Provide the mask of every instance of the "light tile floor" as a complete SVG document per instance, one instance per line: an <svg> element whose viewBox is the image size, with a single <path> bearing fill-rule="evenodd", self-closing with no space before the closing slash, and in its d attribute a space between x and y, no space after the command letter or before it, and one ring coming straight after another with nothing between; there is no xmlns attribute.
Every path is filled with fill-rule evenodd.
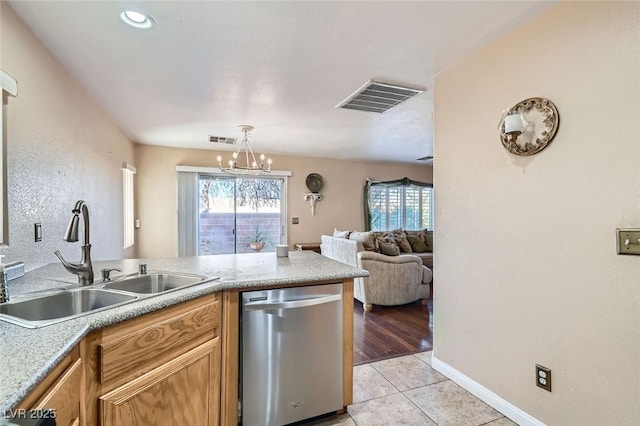
<svg viewBox="0 0 640 426"><path fill-rule="evenodd" d="M388 426L401 425L454 426L517 426L516 424L447 378L431 368L431 351L375 362L354 367L354 404L348 407L348 413L328 419L311 423L316 426Z"/></svg>

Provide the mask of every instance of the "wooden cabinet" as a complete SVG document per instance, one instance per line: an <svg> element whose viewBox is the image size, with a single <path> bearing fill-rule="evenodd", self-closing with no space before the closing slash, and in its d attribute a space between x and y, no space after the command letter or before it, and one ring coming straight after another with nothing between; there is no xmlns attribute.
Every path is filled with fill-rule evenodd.
<svg viewBox="0 0 640 426"><path fill-rule="evenodd" d="M86 425L175 425L179 424L200 425L217 425L219 421L220 383L220 303L218 294L212 294L90 333L84 340L84 349L87 360L85 371L87 379L86 412Z"/></svg>
<svg viewBox="0 0 640 426"><path fill-rule="evenodd" d="M239 319L239 288L204 296L89 333L17 408L31 409L52 408L56 410L57 425L115 426L144 425L227 425L236 426L238 421ZM343 408L352 403L353 354L353 303L343 303ZM345 279L343 283L343 301L353 300L353 279ZM300 286L291 284L278 287Z"/></svg>
<svg viewBox="0 0 640 426"><path fill-rule="evenodd" d="M218 386L214 386L219 380L219 337L188 352L132 381L123 385L100 397L101 424L106 426L127 425L218 425Z"/></svg>
<svg viewBox="0 0 640 426"><path fill-rule="evenodd" d="M20 404L19 408L30 410L54 409L56 424L62 426L80 425L81 419L81 395L83 386L82 377L82 361L79 357L79 352L77 346L56 366L29 396Z"/></svg>

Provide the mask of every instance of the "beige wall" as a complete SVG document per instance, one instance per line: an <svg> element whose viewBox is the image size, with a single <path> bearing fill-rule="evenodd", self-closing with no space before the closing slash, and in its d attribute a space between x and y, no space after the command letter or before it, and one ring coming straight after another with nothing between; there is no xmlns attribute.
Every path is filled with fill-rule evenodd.
<svg viewBox="0 0 640 426"><path fill-rule="evenodd" d="M640 417L640 257L616 255L614 228L640 225L640 2L564 2L437 76L435 91L436 221L434 345L436 357L548 425L637 425ZM552 146L531 158L515 157L503 150L495 130L502 110L533 96L549 97L560 110L560 127ZM553 371L553 393L535 387L534 365L540 363Z"/></svg>
<svg viewBox="0 0 640 426"><path fill-rule="evenodd" d="M6 113L9 234L9 247L2 250L8 261L22 260L28 271L47 263L58 262L53 253L58 248L71 262L80 259L80 243L71 244L62 240L74 203L80 199L85 200L90 208L92 253L94 259L120 258L134 256L134 249L123 250L122 221L122 178L121 165L124 160L133 164L134 146L116 127L85 91L55 59L3 0L0 4L1 22L1 67L18 81L18 97L9 99ZM34 225L38 221L43 227L43 242L34 243Z"/></svg>
<svg viewBox="0 0 640 426"><path fill-rule="evenodd" d="M337 160L318 158L283 156L272 156L274 170L287 170L293 173L288 182L288 241L290 246L297 242L319 242L321 233L333 233L334 226L340 229L364 229L362 193L366 177L385 180L407 177L417 180L432 182L432 167L425 165L416 165ZM216 157L219 153L224 158L230 158L230 152L169 148L136 144L135 151L138 173L136 177L137 207L137 216L142 222L142 227L138 231L138 255L142 257L164 257L177 255L177 197L175 165L217 167ZM324 177L325 185L323 192L324 199L316 204L316 216L311 215L310 206L302 197L308 191L304 182L309 173L318 173ZM299 217L300 222L297 226L291 224L291 217Z"/></svg>

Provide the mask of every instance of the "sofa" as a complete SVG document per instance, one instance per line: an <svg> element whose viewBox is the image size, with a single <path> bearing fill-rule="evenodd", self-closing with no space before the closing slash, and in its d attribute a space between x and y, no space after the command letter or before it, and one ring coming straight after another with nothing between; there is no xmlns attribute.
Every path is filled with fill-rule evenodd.
<svg viewBox="0 0 640 426"><path fill-rule="evenodd" d="M406 304L421 299L425 304L430 295L432 275L431 269L423 263L423 259L416 254L405 254L389 255L380 252L379 244L384 244L383 240L372 242L371 233L365 238L346 238L340 235L335 236L321 235L321 254L332 259L369 271L369 277L358 278L354 279L354 297L363 303L364 312L371 312L373 305L392 306ZM432 256L426 256L427 262L431 262ZM355 233L359 235L366 233ZM377 240L377 236L372 237ZM340 232L336 231L334 235Z"/></svg>

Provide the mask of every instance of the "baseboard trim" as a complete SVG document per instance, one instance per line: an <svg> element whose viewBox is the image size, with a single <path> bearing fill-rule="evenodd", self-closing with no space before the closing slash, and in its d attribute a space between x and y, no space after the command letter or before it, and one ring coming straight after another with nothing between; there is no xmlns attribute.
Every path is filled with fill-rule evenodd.
<svg viewBox="0 0 640 426"><path fill-rule="evenodd" d="M432 367L439 372L471 393L521 426L546 426L546 425L509 402L505 400L459 371L434 356L432 358Z"/></svg>

